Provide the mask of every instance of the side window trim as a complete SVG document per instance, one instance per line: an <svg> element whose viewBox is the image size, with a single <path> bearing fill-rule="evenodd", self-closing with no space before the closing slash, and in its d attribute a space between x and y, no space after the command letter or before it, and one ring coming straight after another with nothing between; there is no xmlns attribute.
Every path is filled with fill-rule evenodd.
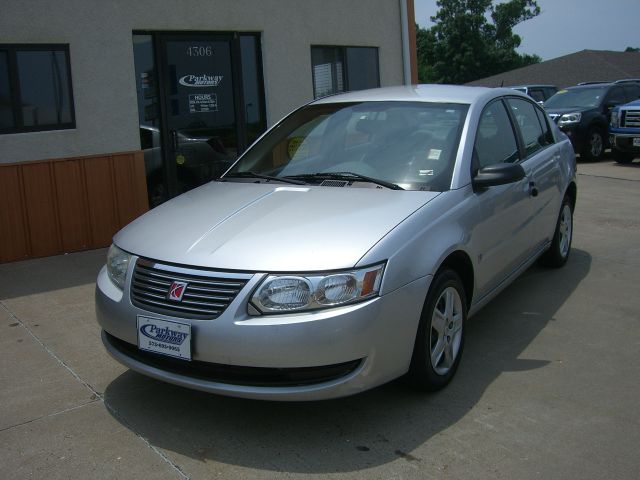
<svg viewBox="0 0 640 480"><path fill-rule="evenodd" d="M543 146L543 150L557 142L552 132L551 126L549 122L550 121L544 109L537 105L534 105L535 110L542 129L543 130L543 134L546 138L547 143Z"/></svg>
<svg viewBox="0 0 640 480"><path fill-rule="evenodd" d="M527 158L524 143L521 132L516 119L510 106L507 101L510 98L520 98L522 97L511 96L506 97L502 97L501 101L508 115L518 148L520 159L513 163L524 162Z"/></svg>

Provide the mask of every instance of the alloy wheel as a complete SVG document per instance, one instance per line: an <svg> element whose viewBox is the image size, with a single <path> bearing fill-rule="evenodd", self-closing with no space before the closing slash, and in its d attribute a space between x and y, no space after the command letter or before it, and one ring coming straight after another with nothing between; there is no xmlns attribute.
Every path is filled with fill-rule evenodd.
<svg viewBox="0 0 640 480"><path fill-rule="evenodd" d="M446 375L454 364L460 350L462 335L463 312L462 301L460 295L456 289L452 287L447 287L441 294L437 301L432 315L430 339L430 350L431 364L435 372L439 375Z"/></svg>
<svg viewBox="0 0 640 480"><path fill-rule="evenodd" d="M592 132L590 140L590 152L592 157L597 158L602 154L603 148L603 140L601 135L597 132Z"/></svg>
<svg viewBox="0 0 640 480"><path fill-rule="evenodd" d="M563 207L561 214L559 228L560 239L559 246L560 253L562 257L566 257L569 252L571 242L572 230L572 215L571 208L567 203Z"/></svg>

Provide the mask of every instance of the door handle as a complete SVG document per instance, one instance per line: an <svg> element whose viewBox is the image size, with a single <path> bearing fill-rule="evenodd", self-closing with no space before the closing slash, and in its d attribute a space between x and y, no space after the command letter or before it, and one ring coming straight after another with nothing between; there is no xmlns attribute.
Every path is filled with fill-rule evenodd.
<svg viewBox="0 0 640 480"><path fill-rule="evenodd" d="M178 147L178 140L177 131L175 130L171 130L170 135L171 133L171 138L173 150L176 151L177 151Z"/></svg>
<svg viewBox="0 0 640 480"><path fill-rule="evenodd" d="M530 183L529 181L530 195L533 197L537 197L539 192L538 188L536 186L535 182L531 181Z"/></svg>

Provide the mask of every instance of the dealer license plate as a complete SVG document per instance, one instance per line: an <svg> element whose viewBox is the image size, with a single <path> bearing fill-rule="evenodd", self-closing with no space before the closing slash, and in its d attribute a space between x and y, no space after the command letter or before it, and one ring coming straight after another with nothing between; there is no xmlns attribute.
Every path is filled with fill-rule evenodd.
<svg viewBox="0 0 640 480"><path fill-rule="evenodd" d="M640 147L640 137L634 137L633 140L633 146L636 147Z"/></svg>
<svg viewBox="0 0 640 480"><path fill-rule="evenodd" d="M137 316L138 347L142 350L148 351L186 360L191 360L191 325L177 322L142 316Z"/></svg>

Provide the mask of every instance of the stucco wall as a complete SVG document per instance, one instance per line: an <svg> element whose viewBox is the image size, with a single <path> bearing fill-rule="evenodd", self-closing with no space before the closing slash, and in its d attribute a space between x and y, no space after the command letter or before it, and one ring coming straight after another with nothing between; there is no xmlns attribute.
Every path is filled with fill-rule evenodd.
<svg viewBox="0 0 640 480"><path fill-rule="evenodd" d="M137 30L180 31L261 31L268 122L272 123L296 106L312 99L310 44L374 46L379 48L381 86L401 84L403 80L400 5L398 0L185 0L179 2L168 0L64 0L24 0L3 3L0 19L0 43L66 43L70 45L71 66L77 129L0 135L0 163L129 151L140 149L132 42L132 31Z"/></svg>

